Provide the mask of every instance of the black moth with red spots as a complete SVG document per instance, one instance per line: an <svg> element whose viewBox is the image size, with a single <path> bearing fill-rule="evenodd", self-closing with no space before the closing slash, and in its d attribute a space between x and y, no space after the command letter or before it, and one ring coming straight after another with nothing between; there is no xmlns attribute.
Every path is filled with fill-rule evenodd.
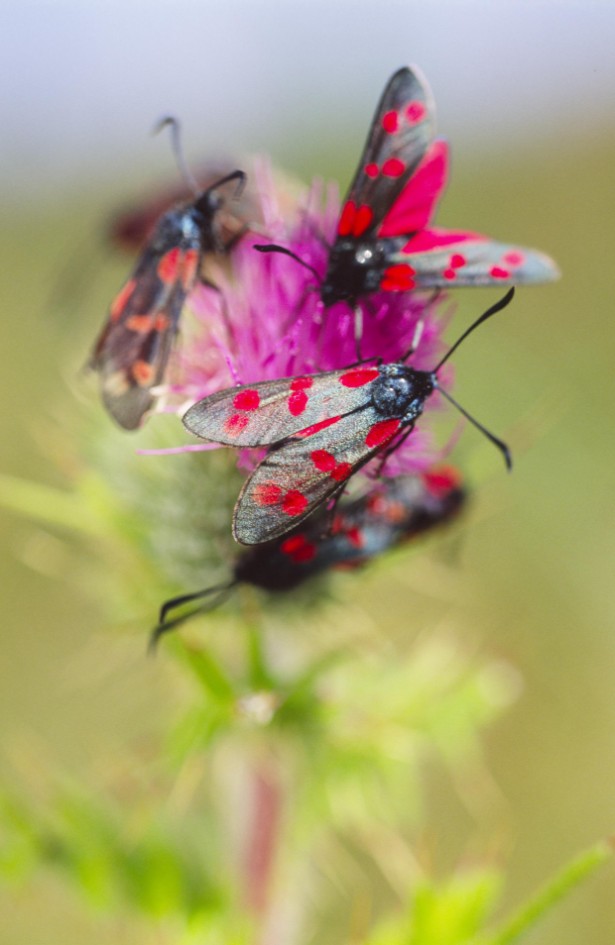
<svg viewBox="0 0 615 945"><path fill-rule="evenodd" d="M358 167L345 199L321 292L322 301L327 306L343 299L353 304L360 298L376 291L407 291L413 289L453 286L512 284L550 280L557 276L557 269L548 257L538 252L496 242L477 233L428 228L438 198L446 183L448 152L445 140L435 140L435 111L431 90L417 69L401 68L389 80L376 110Z"/></svg>
<svg viewBox="0 0 615 945"><path fill-rule="evenodd" d="M235 508L233 530L236 539L243 544L257 544L282 535L303 519L320 504L340 491L350 476L391 442L402 429L412 427L422 411L425 401L437 384L436 376L399 363L370 367L361 367L301 377L265 382L212 395L190 408L184 417L184 423L190 431L205 439L240 447L272 446L271 450L245 484Z"/></svg>
<svg viewBox="0 0 615 945"><path fill-rule="evenodd" d="M401 292L416 289L519 284L554 280L560 274L552 260L541 252L498 242L476 232L435 227L430 225L438 200L445 187L448 171L448 146L444 140L435 138L435 109L428 83L416 68L403 67L389 79L376 110L358 167L343 204L320 293L322 301L326 307L345 300L353 307L366 296L376 292ZM271 244L255 248L268 252L289 250Z"/></svg>
<svg viewBox="0 0 615 945"><path fill-rule="evenodd" d="M131 275L112 304L108 319L97 341L89 365L101 375L102 398L106 408L119 425L128 430L136 429L156 400L154 388L162 383L185 300L199 280L203 256L207 252L222 251L224 247L219 236L217 214L224 201L217 190L232 180L246 181L243 171L235 171L211 186L191 203L168 211L160 218Z"/></svg>
<svg viewBox="0 0 615 945"><path fill-rule="evenodd" d="M305 518L321 504L340 495L350 477L379 453L383 461L411 432L428 398L437 388L499 448L510 468L510 457L507 447L468 415L438 384L437 372L470 331L510 303L514 289L476 320L432 371L419 371L401 362L371 366L363 365L314 375L263 382L215 393L192 406L182 418L187 429L204 439L237 447L270 447L269 451L244 485L234 510L233 535L240 543L252 545L280 537Z"/></svg>
<svg viewBox="0 0 615 945"><path fill-rule="evenodd" d="M197 612L217 606L237 584L248 584L275 593L292 590L311 578L330 570L360 567L381 554L420 535L452 519L461 509L466 497L459 472L448 466L435 469L421 476L406 476L378 482L365 495L339 504L332 522L325 511L316 512L308 521L281 538L252 548L238 558L233 568L233 577L229 584L175 597L162 606L158 625L151 639L154 644L162 634L174 628ZM200 599L208 599L206 604L170 620L167 615L185 605Z"/></svg>

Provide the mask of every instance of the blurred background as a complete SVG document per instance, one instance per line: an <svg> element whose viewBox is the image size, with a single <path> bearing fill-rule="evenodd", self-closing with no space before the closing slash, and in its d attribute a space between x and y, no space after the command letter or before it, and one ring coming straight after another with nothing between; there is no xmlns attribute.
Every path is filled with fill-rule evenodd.
<svg viewBox="0 0 615 945"><path fill-rule="evenodd" d="M272 0L21 2L0 9L2 260L2 472L62 485L61 473L40 458L50 418L71 422L73 389L94 398L93 386L76 378L128 264L104 248L105 226L114 211L178 175L167 139L149 136L154 122L169 111L181 116L188 160L260 152L307 181L316 174L349 183L379 94L390 73L406 62L419 64L435 92L440 130L452 143L453 175L437 221L539 248L555 257L564 275L556 285L520 290L513 308L458 352L456 392L464 405L511 443L517 459L513 475L506 476L486 444L467 430L453 458L461 465L481 470L473 514L458 538L458 617L477 649L512 662L524 683L520 698L488 735L488 761L508 812L511 857L506 902L516 903L569 856L615 828L615 637L612 366L615 358L611 279L615 209L615 5L605 2L459 2ZM174 700L167 677L144 657L144 640L154 615L143 613L143 634L117 640L100 633L104 623L57 537L15 515L1 513L3 605L0 772L9 782L21 765L41 778L55 765L76 772L120 741L147 738ZM94 940L88 919L51 876L32 890L5 898L7 942ZM535 940L547 945L611 945L615 939L614 866L608 867L543 925ZM430 792L437 856L448 866L466 849L469 819L444 777L434 777ZM398 559L385 581L401 622L408 620L421 583ZM496 297L494 292L462 292L450 337ZM358 582L355 593L366 613L377 623L382 599L382 575ZM84 273L79 292L58 301L58 284L71 286L75 270ZM105 668L92 673L92 647Z"/></svg>

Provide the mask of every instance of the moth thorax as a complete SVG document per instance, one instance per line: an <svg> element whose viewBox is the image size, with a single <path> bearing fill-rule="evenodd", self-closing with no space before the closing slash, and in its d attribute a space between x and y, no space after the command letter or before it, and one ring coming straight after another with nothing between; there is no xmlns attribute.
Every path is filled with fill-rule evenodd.
<svg viewBox="0 0 615 945"><path fill-rule="evenodd" d="M359 266L364 267L369 266L374 264L374 260L375 254L373 245L369 244L364 245L360 245L355 251L354 255L356 264Z"/></svg>
<svg viewBox="0 0 615 945"><path fill-rule="evenodd" d="M338 243L331 252L327 273L321 288L321 298L326 307L342 300L355 300L363 295L376 291L380 283L379 261L380 252L374 243L361 243L357 245L356 240L343 240Z"/></svg>
<svg viewBox="0 0 615 945"><path fill-rule="evenodd" d="M374 382L372 392L373 405L381 415L387 417L403 417L411 407L417 415L421 412L425 399L434 391L434 378L430 373L418 371L401 364L384 366L380 376Z"/></svg>
<svg viewBox="0 0 615 945"><path fill-rule="evenodd" d="M204 192L195 203L194 208L200 215L207 218L211 218L215 213L224 203L223 197L218 193L216 189L211 189Z"/></svg>
<svg viewBox="0 0 615 945"><path fill-rule="evenodd" d="M183 209L173 210L163 216L157 228L152 241L152 250L164 252L173 246L183 248L198 248L201 241L201 215L192 207Z"/></svg>

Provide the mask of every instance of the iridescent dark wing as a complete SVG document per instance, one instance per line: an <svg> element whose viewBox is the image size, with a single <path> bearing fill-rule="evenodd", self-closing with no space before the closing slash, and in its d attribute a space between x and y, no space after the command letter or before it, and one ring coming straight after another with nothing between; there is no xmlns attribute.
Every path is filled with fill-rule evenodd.
<svg viewBox="0 0 615 945"><path fill-rule="evenodd" d="M125 429L136 429L156 399L151 390L162 382L185 299L198 279L201 257L200 248L193 247L182 249L175 245L153 243L144 250L133 273L112 304L109 316L95 347L90 364L100 374L103 401L111 415Z"/></svg>
<svg viewBox="0 0 615 945"><path fill-rule="evenodd" d="M495 241L476 233L433 228L422 230L410 238L396 241L389 254L390 266L385 272L385 280L401 279L404 289L411 280L411 288L424 288L501 285L513 285L551 281L559 277L559 269L548 256L535 250Z"/></svg>
<svg viewBox="0 0 615 945"><path fill-rule="evenodd" d="M551 281L559 276L558 269L549 257L537 251L495 241L472 231L428 227L447 179L448 150L445 141L435 141L417 171L411 178L383 221L377 233L385 252L388 265L383 271L380 288L385 291L407 291L411 289L465 286L507 285Z"/></svg>
<svg viewBox="0 0 615 945"><path fill-rule="evenodd" d="M163 379L184 302L199 278L203 254L221 248L217 219L218 213L224 202L215 192L230 181L239 181L239 190L245 182L245 173L237 170L218 181L186 205L169 211L160 218L138 261L132 274L111 306L109 317L98 339L90 363L101 375L103 400L111 415L124 429L136 429L155 400L153 390Z"/></svg>
<svg viewBox="0 0 615 945"><path fill-rule="evenodd" d="M372 382L379 376L379 368L370 366L357 367L313 375L262 382L218 392L193 405L184 416L183 421L188 430L204 439L239 447L255 447L274 444L306 429L316 427L323 429L338 421L343 416L370 404L370 390Z"/></svg>
<svg viewBox="0 0 615 945"><path fill-rule="evenodd" d="M234 510L233 533L237 541L250 545L279 537L299 523L325 501L336 496L351 476L375 455L389 445L402 427L402 420L396 417L383 419L372 405L367 405L338 418L324 428L311 428L287 439L271 450L244 485Z"/></svg>

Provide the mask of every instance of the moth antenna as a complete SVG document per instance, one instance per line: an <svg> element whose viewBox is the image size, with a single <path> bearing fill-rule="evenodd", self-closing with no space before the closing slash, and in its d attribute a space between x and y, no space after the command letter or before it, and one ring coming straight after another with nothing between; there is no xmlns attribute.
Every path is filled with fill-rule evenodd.
<svg viewBox="0 0 615 945"><path fill-rule="evenodd" d="M197 182L188 166L183 149L181 138L181 126L179 121L175 116L169 115L159 120L154 127L153 132L155 134L159 133L162 129L168 126L170 129L172 147L178 167L183 178L189 188L195 196L199 196L200 190Z"/></svg>
<svg viewBox="0 0 615 945"><path fill-rule="evenodd" d="M225 184L233 180L238 180L239 182L236 189L235 198L238 198L244 190L247 180L247 174L243 171L238 169L225 176L209 187L207 192L209 193L216 190Z"/></svg>
<svg viewBox="0 0 615 945"><path fill-rule="evenodd" d="M293 259L309 271L314 275L319 285L323 282L318 272L309 264L292 251L286 248L276 244L257 244L252 247L262 253L280 253L288 256Z"/></svg>
<svg viewBox="0 0 615 945"><path fill-rule="evenodd" d="M513 286L502 298L488 309L473 323L463 333L448 351L436 366L431 371L435 374L452 355L460 345L478 326L497 313L509 305L513 298L515 293L515 289Z"/></svg>
<svg viewBox="0 0 615 945"><path fill-rule="evenodd" d="M496 446L503 456L508 471L512 471L512 457L509 447L478 421L461 406L449 393L439 386L437 388L444 397L468 420Z"/></svg>
<svg viewBox="0 0 615 945"><path fill-rule="evenodd" d="M170 631L196 614L202 612L207 612L214 609L226 599L238 582L234 580L228 584L211 587L200 591L178 596L167 601L162 605L159 616L159 623L151 633L148 648L149 652L154 652L161 636ZM166 621L168 612L186 603L215 595L218 595L206 604L187 612L172 620Z"/></svg>

